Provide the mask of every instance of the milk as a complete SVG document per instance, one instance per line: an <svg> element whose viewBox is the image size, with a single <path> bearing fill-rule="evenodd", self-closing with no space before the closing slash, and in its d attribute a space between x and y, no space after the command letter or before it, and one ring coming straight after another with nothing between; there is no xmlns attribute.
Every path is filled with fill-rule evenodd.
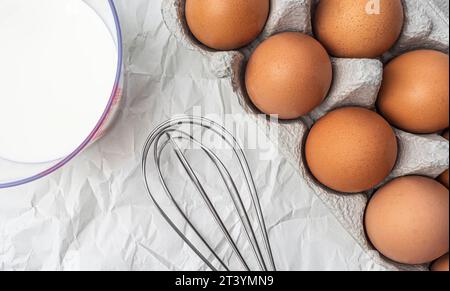
<svg viewBox="0 0 450 291"><path fill-rule="evenodd" d="M118 48L111 32L95 11L82 0L0 0L0 159L23 163L41 163L57 160L70 154L86 139L99 121L106 108L114 86L118 64Z"/></svg>

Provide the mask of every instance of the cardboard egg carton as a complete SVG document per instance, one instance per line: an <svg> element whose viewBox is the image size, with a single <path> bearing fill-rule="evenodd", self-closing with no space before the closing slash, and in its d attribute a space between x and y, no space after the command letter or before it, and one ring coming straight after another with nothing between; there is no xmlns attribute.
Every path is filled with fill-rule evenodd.
<svg viewBox="0 0 450 291"><path fill-rule="evenodd" d="M332 58L334 77L332 86L328 96L321 105L308 115L293 121L281 121L275 122L264 117L255 108L247 95L244 80L246 62L253 51L261 41L279 32L296 31L312 35L312 24L311 17L318 0L271 0L271 12L264 30L257 40L248 46L238 51L216 51L208 48L198 42L189 31L184 14L185 0L164 0L162 8L163 18L169 30L187 48L198 51L210 59L212 72L219 78L229 78L237 97L244 110L268 133L278 133L270 137L284 155L304 178L311 188L329 208L343 226L372 258L377 263L390 270L426 270L428 266L409 266L395 263L383 257L372 247L365 234L363 217L371 193L349 194L335 192L318 183L307 169L303 152L304 144L309 130L314 123L328 112L341 107L354 106L375 109L376 100L383 76L383 63L407 51L426 48L438 50L448 54L449 45L448 20L430 0L404 0L405 20L403 31L396 45L387 53L379 59L348 59ZM422 175L435 178L449 167L449 142L438 135L415 135L395 129L399 144L399 155L397 163L389 178L382 185L394 178L407 175ZM269 129L276 127L275 131Z"/></svg>

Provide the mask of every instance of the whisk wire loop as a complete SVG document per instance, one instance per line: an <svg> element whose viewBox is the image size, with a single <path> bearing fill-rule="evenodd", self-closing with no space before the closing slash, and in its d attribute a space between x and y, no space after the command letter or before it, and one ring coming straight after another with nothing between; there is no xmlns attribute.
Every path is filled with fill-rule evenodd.
<svg viewBox="0 0 450 291"><path fill-rule="evenodd" d="M232 249L244 269L249 271L250 267L233 239L224 222L218 213L198 177L177 142L184 140L195 144L203 151L216 168L220 175L234 206L256 259L261 270L276 270L267 230L255 184L245 154L234 136L222 126L212 121L202 117L182 116L167 121L156 128L149 136L144 146L142 162L142 168L146 189L153 202L163 217L180 237L211 270L217 271L217 269L183 232L163 209L151 189L149 182L147 166L149 162L149 151L154 147L153 156L156 166L159 180L166 195L174 205L178 212L195 234L211 253L213 257L217 260L223 269L229 271L230 269L187 216L170 191L161 169L161 157L164 149L170 145L186 173L198 192ZM194 136L176 128L184 125L198 126L204 130L209 130L217 135L228 144L236 156L250 195L253 207L255 211L264 246L265 253L269 260L269 268L261 249L255 231L245 207L240 193L229 170L215 152L196 139ZM162 143L160 142L163 138L167 139Z"/></svg>

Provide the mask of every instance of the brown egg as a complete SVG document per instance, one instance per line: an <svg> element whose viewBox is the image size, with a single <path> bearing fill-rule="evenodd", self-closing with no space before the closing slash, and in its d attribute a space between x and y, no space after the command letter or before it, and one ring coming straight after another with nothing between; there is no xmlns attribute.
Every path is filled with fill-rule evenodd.
<svg viewBox="0 0 450 291"><path fill-rule="evenodd" d="M420 50L410 52L400 56L393 60L385 67L384 74L384 78L377 105L380 112L391 124L401 129L412 133L423 134L433 133L449 128L449 56L440 52L429 50Z"/></svg>
<svg viewBox="0 0 450 291"><path fill-rule="evenodd" d="M367 234L374 247L384 255L394 261L407 264L422 264L431 262L439 258L449 251L449 192L444 186L432 179L418 176L410 176L396 179L378 190L369 203L366 212L365 223Z"/></svg>
<svg viewBox="0 0 450 291"><path fill-rule="evenodd" d="M449 264L449 254L447 254L439 259L433 263L431 267L431 271L438 272L448 272L450 271Z"/></svg>
<svg viewBox="0 0 450 291"><path fill-rule="evenodd" d="M328 114L317 122L311 130L307 138L305 151L307 163L312 174L316 177L318 181L330 188L342 192L355 193L365 191L373 188L384 180L391 172L396 162L398 149L396 136L387 122L378 114L366 109L353 107L336 110Z"/></svg>
<svg viewBox="0 0 450 291"><path fill-rule="evenodd" d="M332 67L330 59L325 49L313 38L305 34L294 32L286 32L271 37L262 43L255 51L248 62L246 74L246 83L247 91L251 100L258 109L267 114L277 114L282 119L295 119L310 112L324 100L330 88L332 80Z"/></svg>
<svg viewBox="0 0 450 291"><path fill-rule="evenodd" d="M449 188L450 185L449 170L446 170L445 172L438 177L438 181L442 183L442 184L448 188ZM448 140L449 140L449 130L447 130L442 136Z"/></svg>
<svg viewBox="0 0 450 291"><path fill-rule="evenodd" d="M383 0L379 1L357 0L321 0L318 4L314 20L314 25L315 33L318 39L328 50L331 55L344 58L374 58L380 56L386 52L395 44L401 33L404 20L403 6L401 0ZM381 6L373 5L377 3Z"/></svg>
<svg viewBox="0 0 450 291"><path fill-rule="evenodd" d="M185 11L187 23L190 30L197 40L209 47L218 50L231 50L240 48L249 44L256 39L263 29L268 18L270 7L270 0L186 0Z"/></svg>
<svg viewBox="0 0 450 291"><path fill-rule="evenodd" d="M442 184L448 188L449 188L450 184L449 181L450 179L449 174L449 170L446 170L444 173L439 176L438 181L442 183Z"/></svg>

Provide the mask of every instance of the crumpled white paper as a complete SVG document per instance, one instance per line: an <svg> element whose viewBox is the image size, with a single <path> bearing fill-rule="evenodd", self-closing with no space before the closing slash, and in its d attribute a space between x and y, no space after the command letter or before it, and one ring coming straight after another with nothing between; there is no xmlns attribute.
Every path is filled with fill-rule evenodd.
<svg viewBox="0 0 450 291"><path fill-rule="evenodd" d="M210 72L209 60L200 54L185 49L170 35L162 21L159 0L116 0L124 36L125 72L124 103L114 126L103 139L92 146L61 170L42 180L16 188L0 190L0 270L195 270L205 268L190 250L166 224L146 195L140 172L141 146L152 129L175 114L191 113L194 107L201 106L205 114L235 113L235 123L255 122L246 116L228 80L219 79ZM387 268L374 261L342 226L283 155L271 152L275 146L267 142L268 148L246 151L262 202L277 265L280 270L383 270ZM261 152L269 153L270 159L261 160ZM239 134L238 138L245 142L245 134Z"/></svg>

